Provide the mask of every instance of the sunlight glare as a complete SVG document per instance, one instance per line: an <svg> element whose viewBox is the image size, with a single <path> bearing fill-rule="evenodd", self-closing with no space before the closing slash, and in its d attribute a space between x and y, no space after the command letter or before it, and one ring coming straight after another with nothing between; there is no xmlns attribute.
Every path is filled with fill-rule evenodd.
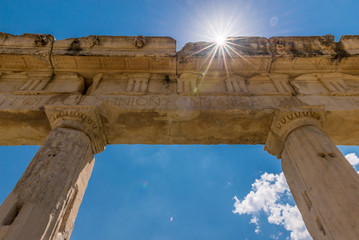
<svg viewBox="0 0 359 240"><path fill-rule="evenodd" d="M243 47L237 42L238 37L233 36L249 35L245 31L251 27L247 22L241 5L234 6L232 5L224 5L206 4L202 8L198 8L199 10L198 14L191 16L193 20L191 24L194 30L193 31L197 36L199 41L206 41L198 44L199 47L190 56L199 55L204 56L201 77L197 80L195 86L192 91L194 95L198 93L200 86L205 80L206 78L210 78L218 72L222 65L226 74L226 78L230 78L230 69L232 66L232 62L239 58L243 58L240 48ZM198 24L193 24L194 22Z"/></svg>
<svg viewBox="0 0 359 240"><path fill-rule="evenodd" d="M224 35L218 34L216 38L216 44L222 46L225 44L226 38Z"/></svg>

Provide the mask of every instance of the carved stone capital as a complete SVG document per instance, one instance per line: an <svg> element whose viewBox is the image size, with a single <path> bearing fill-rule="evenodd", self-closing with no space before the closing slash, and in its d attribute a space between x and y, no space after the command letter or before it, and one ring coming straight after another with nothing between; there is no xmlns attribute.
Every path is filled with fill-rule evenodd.
<svg viewBox="0 0 359 240"><path fill-rule="evenodd" d="M93 155L103 151L105 146L107 143L105 135L104 135L102 123L98 109L96 106L84 106L76 105L78 106L58 105L49 105L45 107L45 111L50 123L53 128L61 127L62 128L69 128L78 130L83 132L88 135L92 142L92 147Z"/></svg>
<svg viewBox="0 0 359 240"><path fill-rule="evenodd" d="M272 122L265 144L265 150L274 155L280 160L281 156L285 142L289 134L294 130L300 127L309 125L314 126L321 127L323 121L325 116L323 108L312 108L308 109L285 110L281 109L276 111L274 116Z"/></svg>

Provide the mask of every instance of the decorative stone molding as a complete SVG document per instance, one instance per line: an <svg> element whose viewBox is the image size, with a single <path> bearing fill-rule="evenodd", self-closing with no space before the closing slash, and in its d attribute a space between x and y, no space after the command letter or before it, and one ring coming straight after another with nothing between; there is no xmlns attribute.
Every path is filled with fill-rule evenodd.
<svg viewBox="0 0 359 240"><path fill-rule="evenodd" d="M282 152L287 136L294 130L300 127L310 125L320 127L325 117L324 110L321 106L317 108L304 109L290 110L277 110L273 118L272 122L265 144L265 150L274 155L280 160Z"/></svg>
<svg viewBox="0 0 359 240"><path fill-rule="evenodd" d="M126 92L133 93L145 93L149 90L148 89L150 74L144 73L142 74L135 74L130 76L128 80L126 88Z"/></svg>
<svg viewBox="0 0 359 240"><path fill-rule="evenodd" d="M134 43L136 48L142 48L146 45L146 41L145 37L142 36L142 35L138 35L140 36L135 37Z"/></svg>
<svg viewBox="0 0 359 240"><path fill-rule="evenodd" d="M272 74L272 75L273 76L269 75L268 76L272 81L275 87L279 93L287 93L294 94L295 92L291 85L290 86L289 80L287 76L283 74L281 75L277 74L277 75Z"/></svg>
<svg viewBox="0 0 359 240"><path fill-rule="evenodd" d="M230 77L225 79L225 83L227 92L231 93L235 92L240 93L247 93L248 91L248 90L245 84L245 79L239 76L232 76Z"/></svg>
<svg viewBox="0 0 359 240"><path fill-rule="evenodd" d="M93 154L96 154L102 152L107 143L103 130L102 122L100 116L97 106L83 106L53 105L45 106L45 111L50 123L53 129L58 127L75 129L83 132L87 134L90 138L92 142L92 148Z"/></svg>
<svg viewBox="0 0 359 240"><path fill-rule="evenodd" d="M199 77L198 75L190 73L182 73L177 79L177 93L181 94L190 95L197 92L198 91L198 87L197 80Z"/></svg>

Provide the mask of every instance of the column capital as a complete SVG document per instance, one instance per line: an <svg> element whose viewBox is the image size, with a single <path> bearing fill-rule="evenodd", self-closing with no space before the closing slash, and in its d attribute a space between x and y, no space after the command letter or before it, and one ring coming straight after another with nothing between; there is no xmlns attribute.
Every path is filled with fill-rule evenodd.
<svg viewBox="0 0 359 240"><path fill-rule="evenodd" d="M92 144L92 150L94 155L98 153L103 151L107 143L106 138L104 134L103 127L98 108L97 106L87 105L78 105L74 106L64 105L45 105L45 111L52 128L69 128L81 131L88 135L91 140Z"/></svg>
<svg viewBox="0 0 359 240"><path fill-rule="evenodd" d="M267 136L265 144L265 150L280 159L286 139L291 132L296 129L300 127L309 125L314 126L321 127L323 120L324 122L325 114L324 107L314 107L310 108L286 109L277 109L274 114L268 135Z"/></svg>

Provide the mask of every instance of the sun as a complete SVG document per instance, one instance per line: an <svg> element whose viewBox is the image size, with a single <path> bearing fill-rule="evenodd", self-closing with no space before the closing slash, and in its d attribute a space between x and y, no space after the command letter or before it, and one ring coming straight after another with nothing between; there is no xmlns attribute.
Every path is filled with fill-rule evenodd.
<svg viewBox="0 0 359 240"><path fill-rule="evenodd" d="M226 37L224 35L218 34L216 37L215 41L217 45L221 46L225 45L226 39Z"/></svg>

